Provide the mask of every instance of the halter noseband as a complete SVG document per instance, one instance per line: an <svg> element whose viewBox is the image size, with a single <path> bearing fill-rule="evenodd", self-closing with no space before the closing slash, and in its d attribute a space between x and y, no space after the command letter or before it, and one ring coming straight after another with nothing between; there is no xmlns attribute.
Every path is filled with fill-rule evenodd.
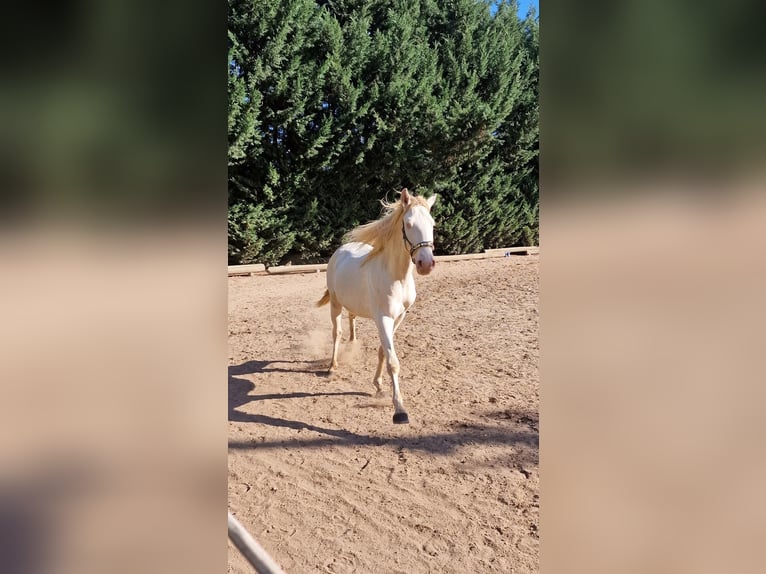
<svg viewBox="0 0 766 574"><path fill-rule="evenodd" d="M414 264L414 254L419 248L424 247L429 247L433 249L434 245L433 241L424 241L413 245L407 237L406 234L404 221L402 224L402 232L403 238L405 242L409 247L410 257Z"/></svg>

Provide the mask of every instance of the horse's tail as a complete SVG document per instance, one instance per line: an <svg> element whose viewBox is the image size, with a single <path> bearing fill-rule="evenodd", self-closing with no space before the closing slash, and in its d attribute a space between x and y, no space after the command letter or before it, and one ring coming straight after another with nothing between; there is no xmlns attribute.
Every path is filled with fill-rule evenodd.
<svg viewBox="0 0 766 574"><path fill-rule="evenodd" d="M324 294L322 297L316 304L317 307L321 307L329 303L330 299L330 295L329 290L326 289Z"/></svg>

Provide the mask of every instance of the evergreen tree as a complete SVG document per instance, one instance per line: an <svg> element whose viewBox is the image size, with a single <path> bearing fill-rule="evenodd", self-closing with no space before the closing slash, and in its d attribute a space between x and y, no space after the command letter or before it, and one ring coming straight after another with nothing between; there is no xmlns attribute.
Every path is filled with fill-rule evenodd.
<svg viewBox="0 0 766 574"><path fill-rule="evenodd" d="M470 0L445 1L295 0L229 0L229 261L273 263L285 260L324 261L351 227L379 216L378 198L406 186L422 193L440 192L444 201L437 203L437 247L448 254L537 240L537 22L519 20L515 3L502 3L492 16L487 3Z"/></svg>

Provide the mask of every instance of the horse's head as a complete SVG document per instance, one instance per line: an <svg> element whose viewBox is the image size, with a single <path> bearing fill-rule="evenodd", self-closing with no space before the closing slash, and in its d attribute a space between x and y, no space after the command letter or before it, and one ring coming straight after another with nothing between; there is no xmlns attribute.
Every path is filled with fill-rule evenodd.
<svg viewBox="0 0 766 574"><path fill-rule="evenodd" d="M428 275L435 266L433 251L433 230L435 223L430 214L430 210L437 198L436 194L425 200L416 201L405 187L401 193L401 200L404 210L402 233L410 254L411 259L415 265L419 275Z"/></svg>

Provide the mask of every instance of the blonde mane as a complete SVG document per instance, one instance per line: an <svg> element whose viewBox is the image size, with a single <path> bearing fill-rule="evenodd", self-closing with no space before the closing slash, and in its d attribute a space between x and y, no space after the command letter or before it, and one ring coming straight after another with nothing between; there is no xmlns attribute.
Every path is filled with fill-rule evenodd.
<svg viewBox="0 0 766 574"><path fill-rule="evenodd" d="M382 200L383 214L380 219L371 222L357 227L346 234L343 239L343 243L359 242L371 245L374 249L366 256L364 264L383 252L391 242L402 242L402 219L407 210L414 206L421 205L430 210L430 206L423 197L410 195L410 202L406 209L402 204L401 198L392 203Z"/></svg>

